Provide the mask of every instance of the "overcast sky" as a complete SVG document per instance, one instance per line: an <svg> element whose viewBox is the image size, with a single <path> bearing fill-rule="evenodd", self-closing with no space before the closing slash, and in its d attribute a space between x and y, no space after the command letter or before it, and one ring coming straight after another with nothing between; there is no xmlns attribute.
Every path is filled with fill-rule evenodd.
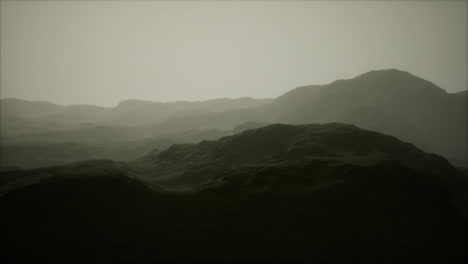
<svg viewBox="0 0 468 264"><path fill-rule="evenodd" d="M276 97L297 86L328 83L338 79L347 79L371 70L393 68L404 70L431 81L449 92L467 90L468 55L467 30L467 1L222 1L2 1L0 19L0 94L2 98L15 98L50 101L61 104L92 104L112 106L125 99L139 99L156 101L201 100L225 97L233 98L247 96L258 98Z"/></svg>

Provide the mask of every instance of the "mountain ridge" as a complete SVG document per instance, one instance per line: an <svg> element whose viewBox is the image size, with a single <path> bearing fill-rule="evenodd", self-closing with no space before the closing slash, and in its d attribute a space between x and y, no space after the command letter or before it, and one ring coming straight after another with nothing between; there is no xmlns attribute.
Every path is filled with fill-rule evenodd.
<svg viewBox="0 0 468 264"><path fill-rule="evenodd" d="M442 157L427 153L394 137L346 124L333 123L304 125L275 124L249 130L214 141L203 141L197 144L172 145L169 149L147 155L145 159L129 163L97 160L31 170L12 170L2 173L2 192L6 184L14 188L0 198L2 238L2 259L18 262L62 262L68 260L74 263L93 262L187 262L254 262L303 261L343 263L405 263L409 262L462 263L467 259L465 248L467 244L464 234L467 229L466 212L466 178Z"/></svg>
<svg viewBox="0 0 468 264"><path fill-rule="evenodd" d="M354 124L360 127L395 136L405 141L409 141L428 152L432 152L442 155L458 166L468 168L468 140L466 136L468 132L468 100L466 93L449 93L428 81L404 71L392 69L371 71L346 80L338 80L329 84L304 86L293 89L272 100L250 99L245 104L241 99L221 99L202 102L144 103L131 106L136 101L128 101L110 113L106 110L101 112L92 110L51 115L45 118L16 120L4 118L2 129L4 141L18 141L29 138L33 140L48 140L65 139L69 141L81 141L82 137L70 135L69 131L84 129L78 124L87 123L105 126L109 130L116 130L114 140L142 140L153 135L163 135L180 134L185 131L202 130L230 130L245 122L301 124L337 122ZM99 129L95 131L83 131L91 135L96 132L96 138L100 138ZM13 113L7 109L2 114ZM141 133L133 133L132 130L139 130ZM40 123L45 123L44 127L40 127ZM129 102L129 107L123 107Z"/></svg>

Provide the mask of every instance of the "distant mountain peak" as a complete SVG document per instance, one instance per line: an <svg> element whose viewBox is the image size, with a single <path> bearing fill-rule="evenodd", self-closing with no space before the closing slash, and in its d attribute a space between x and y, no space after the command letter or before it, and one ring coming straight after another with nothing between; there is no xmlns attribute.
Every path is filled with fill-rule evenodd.
<svg viewBox="0 0 468 264"><path fill-rule="evenodd" d="M351 80L355 81L372 82L378 85L383 85L387 87L402 88L406 90L410 90L415 89L422 92L432 91L441 94L445 94L448 92L429 81L420 77L414 75L406 71L395 69L386 69L384 70L373 70L357 76Z"/></svg>
<svg viewBox="0 0 468 264"><path fill-rule="evenodd" d="M389 76L395 77L396 76L415 77L414 75L406 71L401 70L397 69L385 69L381 70L372 70L362 74L358 75L356 78L376 77Z"/></svg>

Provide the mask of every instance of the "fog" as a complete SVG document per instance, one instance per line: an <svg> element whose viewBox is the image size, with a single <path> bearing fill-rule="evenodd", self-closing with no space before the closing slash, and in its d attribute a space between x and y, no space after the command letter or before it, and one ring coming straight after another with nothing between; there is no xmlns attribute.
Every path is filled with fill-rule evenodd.
<svg viewBox="0 0 468 264"><path fill-rule="evenodd" d="M61 0L41 1L0 1L0 223L2 263L405 263L468 263L466 231L468 227L468 170L467 1L253 1Z"/></svg>
<svg viewBox="0 0 468 264"><path fill-rule="evenodd" d="M249 96L257 98L272 98L300 85L329 83L337 79L350 78L370 70L393 68L407 71L428 80L450 92L467 90L467 1L461 1L243 1L1 1L0 84L1 97L49 101L60 104L90 104L112 106L125 99L140 99L158 101L195 100Z"/></svg>

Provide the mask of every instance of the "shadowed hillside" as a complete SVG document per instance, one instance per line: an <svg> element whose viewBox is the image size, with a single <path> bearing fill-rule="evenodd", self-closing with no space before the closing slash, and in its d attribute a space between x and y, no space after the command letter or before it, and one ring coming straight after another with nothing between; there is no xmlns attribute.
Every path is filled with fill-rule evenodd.
<svg viewBox="0 0 468 264"><path fill-rule="evenodd" d="M451 166L444 158L424 152L393 137L343 124L332 123L321 125L273 125L247 131L215 141L174 145L166 150L149 154L132 163L101 160L33 170L13 170L2 174L4 195L0 198L2 238L2 259L14 261L95 263L118 262L245 262L376 263L463 263L466 259L466 201L466 176Z"/></svg>
<svg viewBox="0 0 468 264"><path fill-rule="evenodd" d="M354 124L363 128L395 136L401 139L412 143L426 151L442 155L458 166L466 167L468 158L468 140L466 136L468 132L468 100L466 92L451 94L430 82L406 72L392 69L388 70L371 71L348 80L338 80L329 84L305 86L294 89L277 98L273 102L256 108L207 114L201 114L190 117L175 117L162 122L153 127L167 131L178 131L195 127L211 128L218 127L226 129L247 121L296 124L338 122Z"/></svg>
<svg viewBox="0 0 468 264"><path fill-rule="evenodd" d="M353 124L363 128L391 135L414 144L423 150L444 156L453 164L460 167L468 167L468 140L468 100L466 92L462 92L451 94L430 82L406 72L392 69L367 72L352 79L335 81L329 84L305 86L294 89L273 100L245 98L233 99L220 99L198 102L179 102L165 103L131 100L124 101L114 108L79 105L75 106L60 106L44 102L30 102L13 99L4 99L0 101L2 112L1 121L2 143L16 144L23 141L36 142L66 142L85 143L139 141L162 136L179 141L188 142L214 138L213 134L224 135L222 131L230 131L247 122L262 123L280 123L297 124L339 122ZM203 135L190 136L193 131L212 131Z"/></svg>
<svg viewBox="0 0 468 264"><path fill-rule="evenodd" d="M13 142L2 142L0 150L0 164L3 170L9 167L17 167L28 169L58 165L93 159L111 159L115 161L133 161L150 152L161 151L176 143L197 143L204 140L214 140L219 138L246 130L266 125L268 123L258 123L248 122L235 127L233 130L208 129L202 130L194 130L170 133L162 133L158 135L152 135L148 131L148 137L138 140L125 140L133 137L123 137L124 134L134 135L140 133L132 133L132 129L127 128L119 130L119 129L107 127L100 127L84 125L83 130L74 130L68 133L62 132L50 132L46 134L36 135L35 139L29 138L23 141ZM55 137L49 138L50 134L55 134Z"/></svg>
<svg viewBox="0 0 468 264"><path fill-rule="evenodd" d="M396 136L403 140L411 142L428 151L443 155L457 163L466 165L468 158L467 150L468 118L468 99L465 93L450 94L430 82L403 71L395 70L370 71L349 80L339 80L327 85L302 87L294 90L276 99L272 104L273 111L277 111L275 122L302 123L342 122L355 124L361 127Z"/></svg>
<svg viewBox="0 0 468 264"><path fill-rule="evenodd" d="M79 161L97 159L111 159L117 161L132 161L151 151L158 150L163 150L177 142L171 139L147 139L149 140L134 141L115 143L98 143L94 144L88 143L64 142L28 142L16 144L5 144L0 148L1 164L3 168L12 167L19 167L27 169L60 165Z"/></svg>

